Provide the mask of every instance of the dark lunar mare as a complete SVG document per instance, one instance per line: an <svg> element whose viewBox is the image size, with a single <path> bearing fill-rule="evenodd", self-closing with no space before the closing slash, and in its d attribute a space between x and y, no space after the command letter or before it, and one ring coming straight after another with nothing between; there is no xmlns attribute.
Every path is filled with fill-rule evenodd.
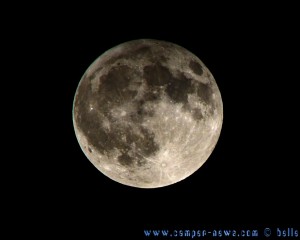
<svg viewBox="0 0 300 240"><path fill-rule="evenodd" d="M154 92L152 91L159 92L162 86L164 87L165 91L171 100L175 103L183 103L183 109L192 113L193 119L197 121L203 118L203 116L200 109L192 108L188 102L188 94L196 94L206 105L214 104L212 100L212 87L208 84L204 84L200 82L196 81L185 76L182 72L178 72L176 78L169 70L169 69L157 63L156 64L150 65L144 67L144 72L143 76L146 80L148 85L150 88L150 94L146 97L148 101L156 100L158 97L152 93ZM202 67L198 62L191 61L190 66L193 71L200 75L203 73Z"/></svg>
<svg viewBox="0 0 300 240"><path fill-rule="evenodd" d="M132 103L137 110L130 116L134 126L138 127L141 134L136 134L131 127L117 121L111 114L110 110L119 107L126 102L130 102L136 96L137 92L128 89L132 75L135 74L134 70L127 66L119 66L111 69L107 75L101 75L101 86L97 92L93 93L90 81L94 79L84 79L78 90L78 96L74 105L78 106L76 120L79 129L86 133L87 140L102 154L107 154L116 148L120 150L121 154L118 159L122 165L132 165L136 160L136 164L141 165L145 162L141 156L148 157L155 154L160 149L155 140L154 134L144 127L140 125L144 117L154 113L146 111L143 107L146 101L136 101ZM110 130L105 129L101 124L106 117L110 122ZM96 109L101 109L101 112L95 111L90 111L89 103L96 104ZM136 152L131 151L133 143L135 144Z"/></svg>

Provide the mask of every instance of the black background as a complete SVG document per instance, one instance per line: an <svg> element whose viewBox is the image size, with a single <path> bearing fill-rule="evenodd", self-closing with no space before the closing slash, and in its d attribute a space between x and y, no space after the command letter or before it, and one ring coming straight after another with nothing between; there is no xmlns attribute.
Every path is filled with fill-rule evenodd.
<svg viewBox="0 0 300 240"><path fill-rule="evenodd" d="M23 76L20 80L19 90L26 96L23 100L26 113L22 115L27 137L23 139L26 162L22 161L22 179L17 189L19 204L18 217L29 232L41 229L45 235L70 237L82 234L88 239L105 235L105 239L130 238L143 239L143 229L168 227L172 228L237 227L299 226L298 142L298 103L299 57L297 33L298 26L292 6L225 6L206 7L202 6L180 6L175 10L171 7L165 9L160 6L127 6L118 6L119 12L112 7L100 7L98 12L92 11L93 5L76 12L68 8L55 8L47 13L48 7L20 21L11 31L15 32L17 45L23 50L21 65ZM155 189L141 189L125 186L111 180L99 172L87 159L80 148L73 129L72 114L73 97L80 79L90 64L105 51L123 42L142 38L149 38L169 41L185 47L199 57L210 70L215 78L222 96L224 108L224 120L220 138L212 155L198 171L183 181L167 187Z"/></svg>

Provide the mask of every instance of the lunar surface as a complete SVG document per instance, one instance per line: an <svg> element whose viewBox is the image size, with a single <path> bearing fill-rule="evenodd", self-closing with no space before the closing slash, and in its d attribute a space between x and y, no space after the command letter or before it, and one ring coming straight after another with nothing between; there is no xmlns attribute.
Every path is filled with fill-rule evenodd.
<svg viewBox="0 0 300 240"><path fill-rule="evenodd" d="M186 178L199 169L210 156L219 138L223 120L223 105L220 92L212 74L200 59L183 47L169 42L147 39L142 39L123 43L107 51L94 61L84 74L76 90L73 106L73 121L75 133L80 146L86 156L98 170L111 179L125 185L141 188L153 188L162 187L176 183Z"/></svg>

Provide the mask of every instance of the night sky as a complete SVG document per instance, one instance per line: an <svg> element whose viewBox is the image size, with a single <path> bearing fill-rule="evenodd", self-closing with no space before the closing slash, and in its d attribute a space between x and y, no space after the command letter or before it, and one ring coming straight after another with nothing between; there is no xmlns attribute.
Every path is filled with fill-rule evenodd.
<svg viewBox="0 0 300 240"><path fill-rule="evenodd" d="M39 12L37 17L20 28L25 32L17 35L24 38L21 47L30 60L26 64L26 81L30 81L30 91L26 93L29 108L28 113L34 120L26 120L30 142L35 141L34 146L30 145L27 169L19 194L25 199L20 206L22 219L26 220L28 216L34 216L31 224L54 236L76 236L80 233L84 236L95 236L100 240L102 235L111 236L104 239L132 238L143 239L143 228L159 228L198 227L249 226L258 228L270 226L299 226L299 169L297 165L298 157L299 128L297 83L299 66L296 16L286 10L287 17L281 17L278 7L269 9L241 7L240 11L224 12L219 17L214 8L202 9L196 14L181 8L182 15L171 11L156 13L135 12L112 20L117 13L83 16L58 10L57 14L45 15ZM167 187L155 189L141 189L125 186L111 180L98 171L88 160L80 148L73 129L72 114L73 98L78 84L87 67L106 50L126 41L141 38L149 38L173 42L189 50L201 59L214 76L222 95L224 115L223 126L219 140L211 156L198 171L183 181ZM40 27L36 21L43 21Z"/></svg>

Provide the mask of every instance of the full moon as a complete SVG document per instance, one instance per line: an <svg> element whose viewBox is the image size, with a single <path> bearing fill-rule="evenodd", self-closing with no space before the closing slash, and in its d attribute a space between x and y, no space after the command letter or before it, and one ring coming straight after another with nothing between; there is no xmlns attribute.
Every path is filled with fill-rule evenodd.
<svg viewBox="0 0 300 240"><path fill-rule="evenodd" d="M174 184L188 177L198 170L210 156L217 143L220 135L223 119L223 105L219 89L213 76L209 70L198 57L186 49L176 44L159 40L141 39L123 43L108 50L99 57L91 64L82 77L76 91L73 104L73 123L76 136L80 146L86 156L97 169L109 178L124 185L141 188L157 188Z"/></svg>

